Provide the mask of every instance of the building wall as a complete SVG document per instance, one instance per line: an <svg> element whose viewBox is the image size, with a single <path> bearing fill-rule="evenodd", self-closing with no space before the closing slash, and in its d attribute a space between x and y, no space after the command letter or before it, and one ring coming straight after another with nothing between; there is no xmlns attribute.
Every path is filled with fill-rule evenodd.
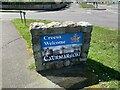
<svg viewBox="0 0 120 90"><path fill-rule="evenodd" d="M65 3L59 4L61 3L58 3L56 4L41 5L37 4L39 5L2 5L2 9L16 10L51 10L60 9L66 7L67 4Z"/></svg>
<svg viewBox="0 0 120 90"><path fill-rule="evenodd" d="M118 2L120 0L75 0L78 2Z"/></svg>

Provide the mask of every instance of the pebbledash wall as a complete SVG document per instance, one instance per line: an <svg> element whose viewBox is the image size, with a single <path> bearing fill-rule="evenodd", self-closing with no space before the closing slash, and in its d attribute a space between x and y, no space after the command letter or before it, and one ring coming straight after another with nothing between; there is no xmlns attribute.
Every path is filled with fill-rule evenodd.
<svg viewBox="0 0 120 90"><path fill-rule="evenodd" d="M91 38L91 34L93 26L90 23L86 22L77 22L68 21L64 22L52 22L48 24L46 24L38 22L31 23L30 28L31 33L32 37L32 45L34 57L35 58L36 70L39 71L49 69L55 68L59 68L71 65L79 64L82 61L86 61L87 59L87 57L90 45ZM76 34L80 35L78 34L82 35L80 37L82 41L80 45L81 45L79 54L77 54L75 55L79 55L75 58L72 57L74 57L75 53L74 52L70 55L73 55L69 58L63 59L50 60L46 61L42 59L44 59L42 54L43 48L42 44L44 43L41 37L47 36L51 36L50 38L50 40L53 35L53 37L58 35L59 36L63 37L64 38L66 34L66 38L64 39L67 39L67 34L68 36L73 35L75 35L73 34L78 35ZM76 39L78 37L75 37L75 41ZM59 42L59 37L57 37L58 39ZM55 39L54 37L53 39ZM60 46L59 44L58 46ZM49 57L48 55L47 57ZM54 46L53 47L54 49Z"/></svg>
<svg viewBox="0 0 120 90"><path fill-rule="evenodd" d="M58 4L54 4L44 5L38 5L40 4L36 5L3 5L5 4L0 5L1 7L1 9L12 10L55 10L64 8L68 5L65 3L59 4L58 2Z"/></svg>

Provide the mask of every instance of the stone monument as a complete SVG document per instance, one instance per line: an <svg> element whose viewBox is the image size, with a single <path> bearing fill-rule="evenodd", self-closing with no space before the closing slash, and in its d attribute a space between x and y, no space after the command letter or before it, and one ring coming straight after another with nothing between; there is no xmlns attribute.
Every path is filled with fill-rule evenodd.
<svg viewBox="0 0 120 90"><path fill-rule="evenodd" d="M36 70L39 71L48 69L52 69L59 68L71 65L79 64L82 61L86 61L90 45L91 35L92 30L93 26L90 23L86 22L77 22L67 21L65 22L52 22L48 24L40 23L42 22L37 22L31 23L30 28L31 33L32 37L32 44L33 52L35 60Z"/></svg>

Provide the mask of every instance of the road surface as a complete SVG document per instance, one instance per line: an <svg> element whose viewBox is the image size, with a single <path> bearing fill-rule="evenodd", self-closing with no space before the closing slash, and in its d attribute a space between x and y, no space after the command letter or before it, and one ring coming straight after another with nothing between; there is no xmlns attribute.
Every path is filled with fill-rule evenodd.
<svg viewBox="0 0 120 90"><path fill-rule="evenodd" d="M0 22L0 90L1 90L2 86L2 24L1 26L2 22Z"/></svg>
<svg viewBox="0 0 120 90"><path fill-rule="evenodd" d="M76 21L74 22L81 21L85 21L89 22L94 25L101 26L114 29L118 29L118 8L117 4L108 6L106 5L100 5L99 8L102 9L107 9L105 10L97 10L87 9L79 8L79 5L74 3L74 4L71 5L71 7L64 10L58 11L49 11L49 12L47 11L45 12L37 10L39 11L26 11L27 13L26 18L29 19L38 19L47 20L62 21ZM9 19L20 18L20 17L19 13L0 13L4 19Z"/></svg>

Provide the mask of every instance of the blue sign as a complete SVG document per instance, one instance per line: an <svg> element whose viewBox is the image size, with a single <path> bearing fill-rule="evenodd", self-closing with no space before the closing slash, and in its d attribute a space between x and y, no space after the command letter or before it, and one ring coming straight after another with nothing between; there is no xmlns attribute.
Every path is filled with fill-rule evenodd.
<svg viewBox="0 0 120 90"><path fill-rule="evenodd" d="M66 34L50 35L40 36L41 44L42 51L41 51L42 53L43 61L51 61L56 60L69 59L73 58L80 57L81 47L83 39L83 33L79 32L80 33Z"/></svg>

